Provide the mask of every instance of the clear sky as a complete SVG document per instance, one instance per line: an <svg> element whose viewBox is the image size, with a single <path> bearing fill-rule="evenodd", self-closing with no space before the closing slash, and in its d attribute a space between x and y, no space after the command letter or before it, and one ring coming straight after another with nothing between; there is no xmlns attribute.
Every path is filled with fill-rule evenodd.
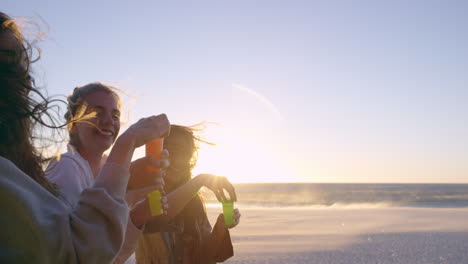
<svg viewBox="0 0 468 264"><path fill-rule="evenodd" d="M95 81L103 81L116 85L137 98L127 104L131 123L140 117L165 112L173 123L189 125L204 121L218 123L208 127L204 136L220 145L201 149L197 172L210 172L224 175L235 181L386 182L468 182L468 1L377 1L250 0L144 1L44 1L2 0L2 11L16 17L30 17L37 22L39 16L48 24L49 32L40 46L45 54L35 67L36 77L49 91L49 95L70 93L73 87Z"/></svg>

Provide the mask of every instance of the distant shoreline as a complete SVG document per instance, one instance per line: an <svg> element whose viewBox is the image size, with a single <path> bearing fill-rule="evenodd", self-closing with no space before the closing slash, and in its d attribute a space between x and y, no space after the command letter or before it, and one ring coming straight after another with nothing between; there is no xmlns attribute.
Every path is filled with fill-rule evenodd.
<svg viewBox="0 0 468 264"><path fill-rule="evenodd" d="M383 182L384 183L376 182L234 182L232 183L236 185L257 184L330 184L328 185L337 184L361 184L366 185L373 184L394 185L468 185L468 182L464 183L432 183L428 182L416 183L417 182L403 183L399 182L395 183Z"/></svg>
<svg viewBox="0 0 468 264"><path fill-rule="evenodd" d="M384 184L378 183L243 183L235 185L238 198L238 204L245 207L266 208L296 207L313 209L320 208L435 208L468 208L468 184L430 184L426 183L420 184L388 183ZM217 204L217 199L210 191L202 190L206 203Z"/></svg>

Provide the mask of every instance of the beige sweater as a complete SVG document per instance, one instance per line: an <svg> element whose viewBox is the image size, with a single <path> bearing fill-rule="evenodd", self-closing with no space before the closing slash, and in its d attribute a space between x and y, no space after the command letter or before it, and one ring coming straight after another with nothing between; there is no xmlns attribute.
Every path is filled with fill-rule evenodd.
<svg viewBox="0 0 468 264"><path fill-rule="evenodd" d="M124 199L125 192L129 176L129 168L114 164L105 164L92 187L84 190L79 197L77 205L72 209L61 200L51 194L7 159L0 157L0 225L3 229L0 233L0 263L111 263L121 248L128 219L128 207Z"/></svg>

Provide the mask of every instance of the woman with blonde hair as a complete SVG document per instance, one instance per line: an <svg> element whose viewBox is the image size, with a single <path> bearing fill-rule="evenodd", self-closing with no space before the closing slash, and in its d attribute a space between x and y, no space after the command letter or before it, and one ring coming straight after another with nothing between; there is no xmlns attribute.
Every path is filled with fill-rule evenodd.
<svg viewBox="0 0 468 264"><path fill-rule="evenodd" d="M92 186L104 163L105 157L104 152L109 149L117 138L120 128L120 121L121 101L116 88L98 82L94 82L74 89L71 95L67 97L68 107L65 117L69 123L69 138L68 151L60 155L50 163L46 172L48 179L59 186L60 196L72 208L76 206L83 190ZM136 185L132 182L143 178L154 179L153 184L139 189L127 190L126 201L130 208L137 207L148 208L139 202L146 199L146 194L156 189L163 190L163 181L159 173L164 173L164 169L157 173L146 172L145 167L149 165L157 167L166 166L167 151L165 151L162 160L158 161L148 156L133 162L130 167L130 171L133 176L129 185ZM136 248L137 240L145 223L141 218L137 218L136 214L144 210L137 210L136 213L131 213L126 230L124 244L115 261L117 263L124 263L132 255ZM166 198L162 198L162 202L167 210Z"/></svg>

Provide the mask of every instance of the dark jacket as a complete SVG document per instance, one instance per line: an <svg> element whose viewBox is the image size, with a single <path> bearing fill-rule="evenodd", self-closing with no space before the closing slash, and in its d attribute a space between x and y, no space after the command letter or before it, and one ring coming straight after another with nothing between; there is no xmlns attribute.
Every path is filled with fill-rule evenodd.
<svg viewBox="0 0 468 264"><path fill-rule="evenodd" d="M174 220L165 224L158 220L147 223L143 233L164 232L163 237L167 246L170 258L169 264L210 264L224 261L233 256L233 248L230 236L229 230L217 223L212 230L202 199L197 195L187 204L179 215Z"/></svg>

